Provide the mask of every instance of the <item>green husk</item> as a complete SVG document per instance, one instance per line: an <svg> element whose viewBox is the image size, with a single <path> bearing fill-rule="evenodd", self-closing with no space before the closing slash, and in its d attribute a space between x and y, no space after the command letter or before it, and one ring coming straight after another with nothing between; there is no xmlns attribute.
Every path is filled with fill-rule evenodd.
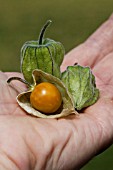
<svg viewBox="0 0 113 170"><path fill-rule="evenodd" d="M72 96L74 103L74 107L78 110L80 110L93 104L98 100L99 96L99 91L96 87L95 80L95 78L91 71L90 67L83 67L79 65L75 65L73 66L69 66L66 71L65 70L62 74L62 80L65 85Z"/></svg>

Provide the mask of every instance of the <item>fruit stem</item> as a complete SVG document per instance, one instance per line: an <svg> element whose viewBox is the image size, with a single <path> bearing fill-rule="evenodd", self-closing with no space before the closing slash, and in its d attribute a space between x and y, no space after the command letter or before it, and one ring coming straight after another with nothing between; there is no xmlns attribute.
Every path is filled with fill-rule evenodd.
<svg viewBox="0 0 113 170"><path fill-rule="evenodd" d="M46 28L50 25L52 21L50 20L49 19L43 27L40 33L39 38L39 45L42 45L42 42Z"/></svg>
<svg viewBox="0 0 113 170"><path fill-rule="evenodd" d="M31 84L29 83L25 80L19 77L12 77L8 79L7 82L8 83L9 83L13 80L17 80L25 84L29 87L31 87Z"/></svg>

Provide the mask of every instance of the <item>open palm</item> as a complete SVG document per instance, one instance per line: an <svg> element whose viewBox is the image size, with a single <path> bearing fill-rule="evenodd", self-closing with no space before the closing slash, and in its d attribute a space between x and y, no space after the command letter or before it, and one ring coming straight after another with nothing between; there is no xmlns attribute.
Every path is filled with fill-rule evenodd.
<svg viewBox="0 0 113 170"><path fill-rule="evenodd" d="M9 87L6 81L8 77L14 76L18 75L20 78L21 74L19 73L0 73L0 142L0 169L5 170L7 169L14 170L67 170L78 169L84 165L88 161L97 154L112 144L113 134L113 68L112 64L113 56L113 29L113 16L111 16L109 20L105 23L83 44L79 46L66 55L61 69L64 70L68 65L72 65L76 62L81 65L87 65L91 67L94 75L96 76L96 84L100 91L100 97L98 101L93 105L87 108L78 116L72 115L65 118L59 119L45 119L37 118L27 115L18 105L16 101L16 96L20 91L24 91L26 87L16 81L11 84L16 88Z"/></svg>

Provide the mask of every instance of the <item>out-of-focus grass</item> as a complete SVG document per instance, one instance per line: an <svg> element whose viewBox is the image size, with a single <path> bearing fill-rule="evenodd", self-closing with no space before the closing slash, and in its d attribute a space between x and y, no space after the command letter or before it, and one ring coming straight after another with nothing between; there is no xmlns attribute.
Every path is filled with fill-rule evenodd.
<svg viewBox="0 0 113 170"><path fill-rule="evenodd" d="M93 33L109 16L113 11L113 0L72 0L68 1L64 0L40 0L42 1L36 0L18 0L20 1L14 0L8 0L4 1L0 0L0 70L7 71L20 71L20 50L24 42L30 40L37 40L39 32L41 28L47 19L51 19L53 22L51 26L46 32L45 36L61 42L64 44L66 52L73 48L79 44L85 41L85 39ZM113 149L112 147L102 154L98 156L85 166L82 170L88 170L88 169L92 170L96 169L97 170L102 170L106 169L110 170L113 169L113 163L111 158L111 154L113 154Z"/></svg>
<svg viewBox="0 0 113 170"><path fill-rule="evenodd" d="M104 153L97 156L92 160L85 166L80 170L112 170L113 168L113 146L111 147L104 152Z"/></svg>
<svg viewBox="0 0 113 170"><path fill-rule="evenodd" d="M85 40L102 22L108 18L112 11L113 1L111 0L105 1L107 0L94 0L96 1L88 0L72 0L68 1L64 0L60 1L61 0L46 0L48 1L40 0L42 1L34 0L18 0L20 1L14 0L8 0L4 1L0 0L0 62L0 69L4 71L20 71L20 49L24 42L30 40L34 39L38 39L38 35L41 28L47 19L51 19L53 22L51 26L47 31L45 36L62 42L65 46L66 52L77 45Z"/></svg>

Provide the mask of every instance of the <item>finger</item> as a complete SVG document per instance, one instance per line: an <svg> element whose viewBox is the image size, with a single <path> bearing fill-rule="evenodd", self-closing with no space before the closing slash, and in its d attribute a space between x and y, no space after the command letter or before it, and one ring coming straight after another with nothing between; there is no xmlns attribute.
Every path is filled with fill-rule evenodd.
<svg viewBox="0 0 113 170"><path fill-rule="evenodd" d="M14 104L15 100L15 96L17 95L17 91L13 90L12 88L8 86L7 81L7 75L6 75L2 72L0 72L0 104L3 104L5 102L9 102L13 101Z"/></svg>
<svg viewBox="0 0 113 170"><path fill-rule="evenodd" d="M14 104L16 100L16 96L19 95L17 94L25 90L25 85L24 85L21 83L17 81L15 81L10 84L7 83L7 78L8 80L7 72L6 74L2 72L0 72L0 95L1 93L0 98L0 102L11 102L11 100ZM13 75L12 73L11 75Z"/></svg>
<svg viewBox="0 0 113 170"><path fill-rule="evenodd" d="M21 82L20 82L16 80L15 80L10 83L18 92L22 92L26 90L26 85ZM6 74L7 76L6 82L9 78L14 77L18 77L24 79L22 74L18 72L5 72L5 76Z"/></svg>
<svg viewBox="0 0 113 170"><path fill-rule="evenodd" d="M17 72L5 72L5 75L7 75L7 78L14 77L19 77L23 78L23 75L21 73Z"/></svg>
<svg viewBox="0 0 113 170"><path fill-rule="evenodd" d="M98 52L98 56L97 54L98 57L95 56L91 63L91 65L95 65L94 64L99 62L102 58L113 51L113 44L112 46L113 42L113 13L108 20L103 24L102 25L91 37L87 40L85 44L87 44L85 45L90 47L88 48L92 48L96 50L97 48ZM95 60L96 57L96 62Z"/></svg>
<svg viewBox="0 0 113 170"><path fill-rule="evenodd" d="M0 109L1 107L0 111L0 115L4 115L8 114L12 115L13 114L25 115L25 113L21 108L20 110L20 106L19 108L17 104L16 98L18 94L18 93L22 92L22 89L24 88L22 88L20 83L16 81L13 83L10 84L12 85L8 85L7 81L8 77L15 75L16 75L16 76L20 74L16 73L9 73L7 74L6 72L6 74L2 72L0 72Z"/></svg>
<svg viewBox="0 0 113 170"><path fill-rule="evenodd" d="M113 52L111 53L104 58L97 64L96 65L93 69L93 72L96 77L100 80L101 84L108 85L112 85L113 88Z"/></svg>
<svg viewBox="0 0 113 170"><path fill-rule="evenodd" d="M111 17L103 24L102 25L95 33L86 40L86 42L80 45L76 48L69 52L65 57L61 67L61 70L64 71L68 65L74 65L72 64L77 63L81 65L87 65L91 67L92 67L98 62L106 55L113 51L113 19L113 15L111 15Z"/></svg>

